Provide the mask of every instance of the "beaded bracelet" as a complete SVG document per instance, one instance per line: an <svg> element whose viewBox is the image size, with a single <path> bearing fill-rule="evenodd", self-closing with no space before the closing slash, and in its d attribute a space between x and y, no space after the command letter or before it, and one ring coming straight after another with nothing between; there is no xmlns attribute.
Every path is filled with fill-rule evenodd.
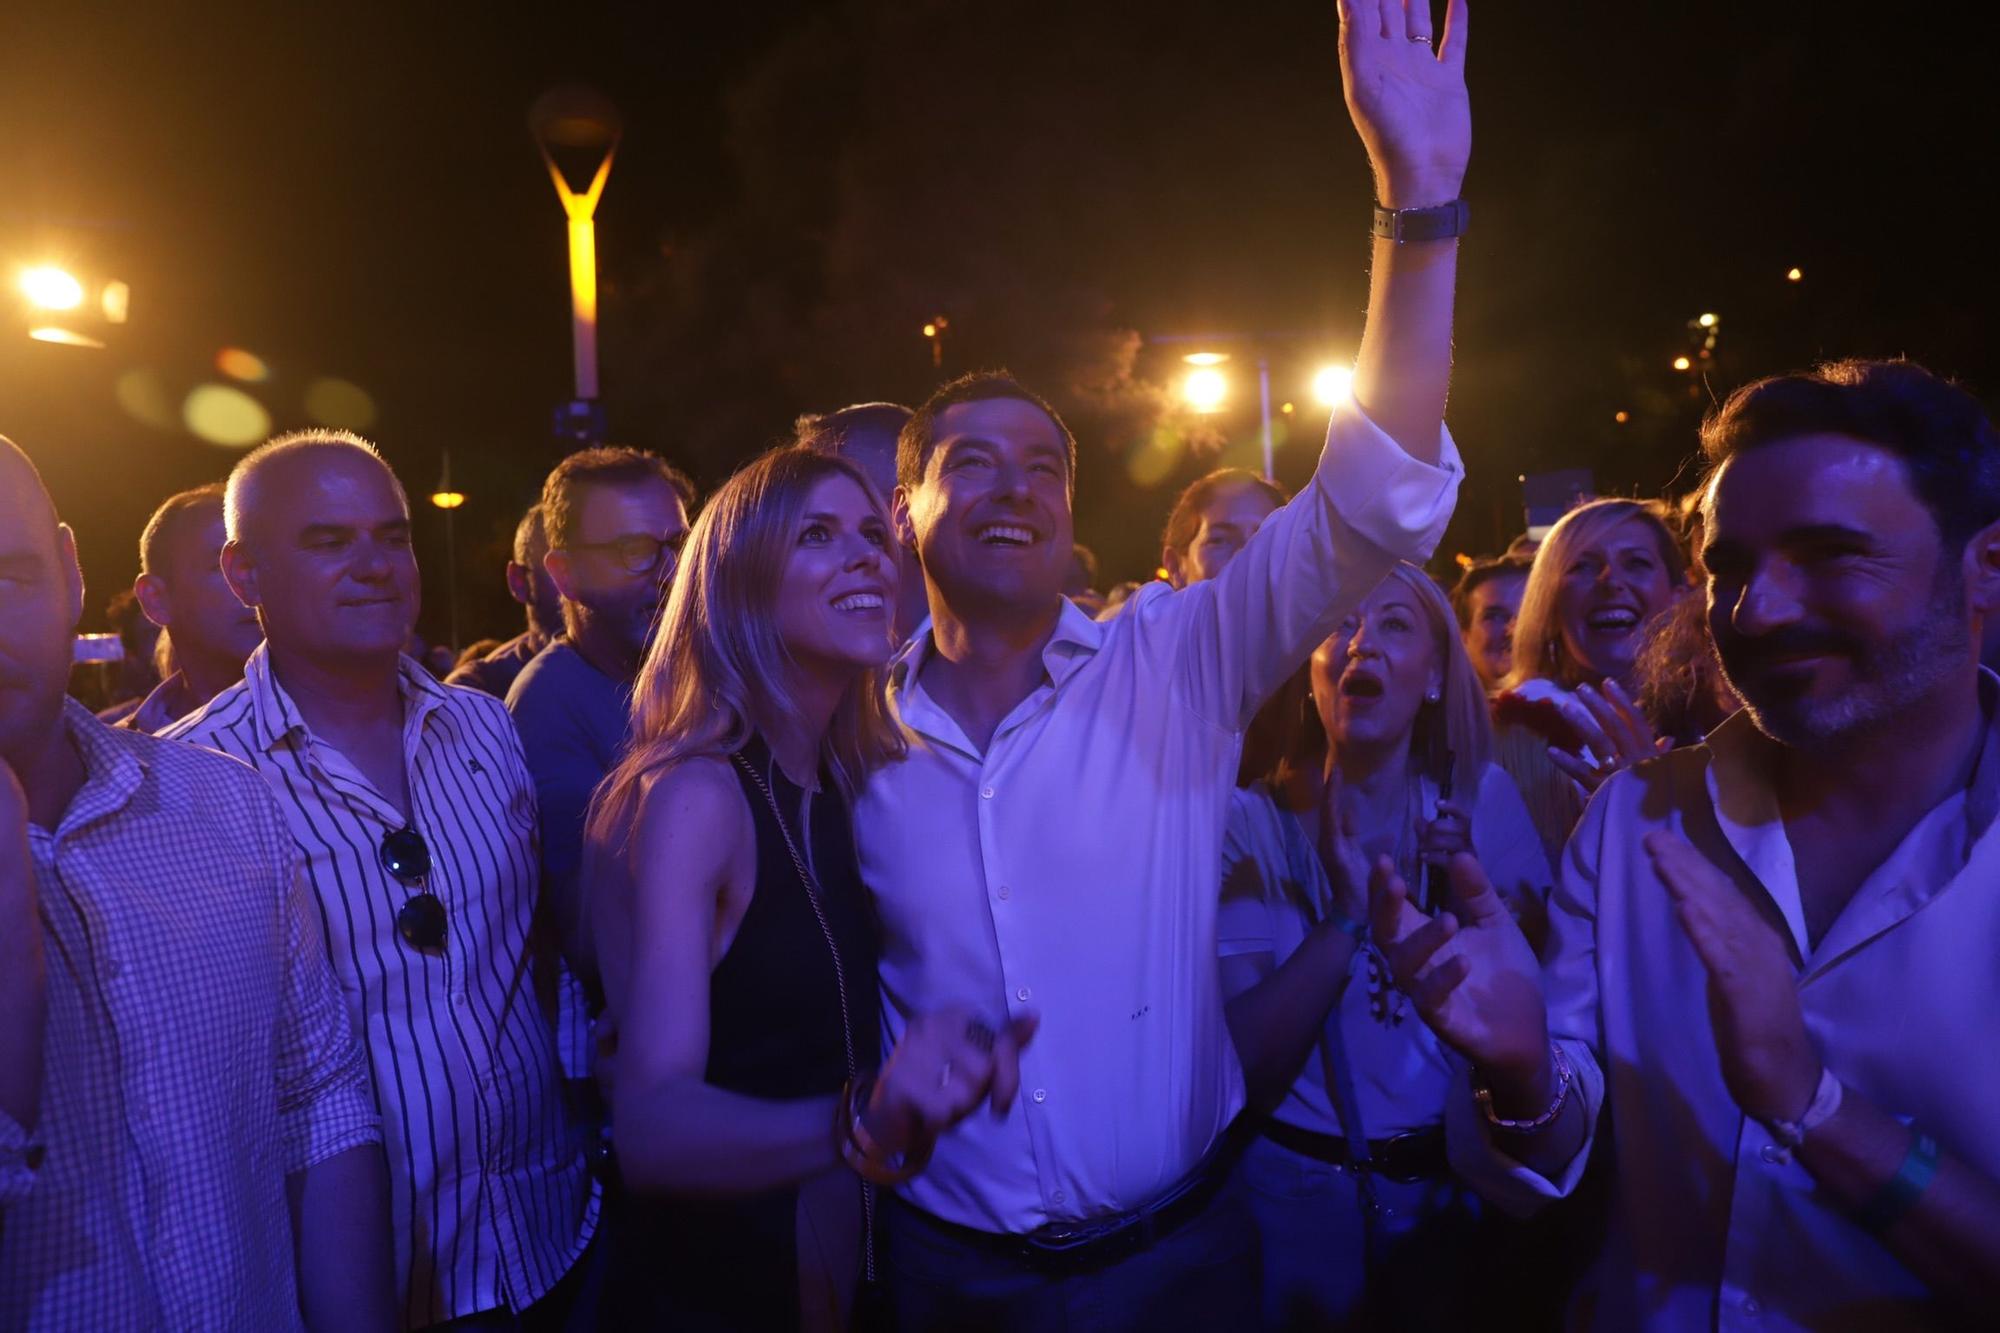
<svg viewBox="0 0 2000 1333"><path fill-rule="evenodd" d="M1565 1106L1574 1076L1570 1065L1559 1044L1552 1041L1550 1045L1553 1068L1557 1078L1557 1088L1551 1104L1541 1114L1530 1120L1517 1120L1500 1117L1494 1112L1490 1088L1482 1081L1475 1082L1474 1095L1487 1121L1492 1127L1514 1133L1531 1133L1545 1128L1556 1120Z"/></svg>

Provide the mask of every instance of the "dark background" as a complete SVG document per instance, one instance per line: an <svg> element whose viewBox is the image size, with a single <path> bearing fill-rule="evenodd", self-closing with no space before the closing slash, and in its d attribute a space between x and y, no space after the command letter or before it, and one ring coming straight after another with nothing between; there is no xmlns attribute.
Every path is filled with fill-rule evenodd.
<svg viewBox="0 0 2000 1333"><path fill-rule="evenodd" d="M236 454L202 443L171 420L225 347L247 348L273 369L252 392L281 429L307 424L305 386L328 375L361 387L374 405L369 429L416 495L429 492L451 450L466 636L515 628L497 573L508 532L555 456L549 413L571 393L563 218L525 127L528 104L552 84L586 80L620 107L627 129L599 216L604 395L613 437L657 448L711 486L806 411L864 398L918 399L940 378L920 326L948 314L943 373L1006 364L1059 401L1083 440L1077 528L1114 578L1146 576L1173 488L1218 461L1255 462L1254 346L1238 345L1233 410L1199 423L1173 407L1180 347L1143 346L1136 335L1271 331L1274 395L1299 407L1281 422L1280 475L1303 478L1323 419L1304 383L1313 365L1352 356L1365 295L1369 177L1340 100L1332 4L762 3L732 6L264 5L19 7L0 32L0 309L0 429L29 449L78 532L94 610L135 572L138 527L168 491L225 475ZM1441 557L1495 549L1520 526L1518 474L1571 464L1594 467L1605 491L1658 493L1677 484L1703 405L1748 378L1834 354L1909 354L1985 393L2000 387L1988 322L1997 287L1988 245L1995 121L1983 33L1960 30L1956 9L1723 4L1483 4L1470 59L1475 129L1451 419L1471 474ZM133 318L103 352L31 343L11 300L13 271L46 258L132 284ZM445 549L440 515L419 501L430 632L443 633ZM1703 310L1722 317L1715 354L1690 374L1670 369ZM119 404L118 384L146 383L169 414L148 425Z"/></svg>

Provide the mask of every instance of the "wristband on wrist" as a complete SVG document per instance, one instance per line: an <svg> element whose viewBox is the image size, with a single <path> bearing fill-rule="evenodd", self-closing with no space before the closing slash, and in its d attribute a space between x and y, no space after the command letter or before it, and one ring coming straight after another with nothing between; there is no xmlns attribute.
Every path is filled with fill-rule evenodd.
<svg viewBox="0 0 2000 1333"><path fill-rule="evenodd" d="M1494 1112L1490 1087L1475 1074L1474 1096L1490 1126L1513 1133L1531 1133L1544 1129L1555 1121L1565 1106L1575 1075L1560 1046L1551 1040L1550 1049L1557 1086L1553 1099L1547 1109L1533 1119L1519 1120L1500 1117Z"/></svg>
<svg viewBox="0 0 2000 1333"><path fill-rule="evenodd" d="M864 1180L876 1185L891 1186L901 1184L919 1173L929 1161L930 1152L893 1154L884 1149L867 1131L862 1113L873 1090L875 1080L871 1074L848 1079L836 1103L833 1131L837 1149L844 1163Z"/></svg>
<svg viewBox="0 0 2000 1333"><path fill-rule="evenodd" d="M1766 1124L1784 1159L1801 1146L1808 1135L1832 1118L1840 1108L1843 1096L1843 1084L1824 1066L1812 1101L1797 1121L1773 1120Z"/></svg>
<svg viewBox="0 0 2000 1333"><path fill-rule="evenodd" d="M1372 232L1374 236L1391 240L1398 245L1413 242L1431 242L1455 238L1464 235L1469 223L1469 208L1465 200L1461 198L1441 205L1417 208L1389 209L1378 205L1374 210Z"/></svg>
<svg viewBox="0 0 2000 1333"><path fill-rule="evenodd" d="M1862 1227L1878 1238L1885 1236L1919 1201L1934 1179L1939 1167L1941 1154L1938 1143L1927 1134L1915 1132L1909 1149L1894 1174L1855 1215Z"/></svg>

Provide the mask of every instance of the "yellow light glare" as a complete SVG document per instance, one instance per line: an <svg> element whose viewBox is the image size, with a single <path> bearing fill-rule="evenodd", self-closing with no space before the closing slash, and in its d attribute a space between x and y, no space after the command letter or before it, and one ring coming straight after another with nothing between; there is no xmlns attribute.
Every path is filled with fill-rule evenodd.
<svg viewBox="0 0 2000 1333"><path fill-rule="evenodd" d="M1678 356L1673 360L1672 365L1674 370L1682 372L1688 371L1691 367L1691 362L1689 358L1685 356Z"/></svg>
<svg viewBox="0 0 2000 1333"><path fill-rule="evenodd" d="M128 321L130 306L130 287L126 282L114 280L106 284L100 295L100 305L107 323L122 325Z"/></svg>
<svg viewBox="0 0 2000 1333"><path fill-rule="evenodd" d="M1787 273L1787 280L1794 283L1800 282L1804 276L1801 269L1793 266Z"/></svg>
<svg viewBox="0 0 2000 1333"><path fill-rule="evenodd" d="M25 269L19 276L19 288L33 306L45 310L69 310L77 308L83 302L84 290L79 281L65 270L54 266L45 265Z"/></svg>
<svg viewBox="0 0 2000 1333"><path fill-rule="evenodd" d="M1698 318L1698 324L1704 328L1713 328L1718 322L1718 317L1713 313L1703 313Z"/></svg>
<svg viewBox="0 0 2000 1333"><path fill-rule="evenodd" d="M229 386L211 383L199 386L189 393L182 406L182 421L191 432L207 442L225 447L244 448L262 441L271 434L271 418L263 406L243 391Z"/></svg>
<svg viewBox="0 0 2000 1333"><path fill-rule="evenodd" d="M466 497L463 493L455 491L437 491L430 496L430 501L435 507L446 510L456 509L465 503Z"/></svg>
<svg viewBox="0 0 2000 1333"><path fill-rule="evenodd" d="M1293 414L1295 410L1294 403L1287 401L1282 404L1281 409L1281 413L1288 415Z"/></svg>
<svg viewBox="0 0 2000 1333"><path fill-rule="evenodd" d="M1227 395L1227 379L1220 371L1210 366L1203 366L1191 372L1184 381L1183 392L1186 401L1194 411L1205 414L1219 411Z"/></svg>
<svg viewBox="0 0 2000 1333"><path fill-rule="evenodd" d="M1313 389L1316 400L1322 405L1330 407L1345 403L1351 399L1352 391L1353 370L1351 366L1334 365L1323 368L1316 373L1313 382Z"/></svg>
<svg viewBox="0 0 2000 1333"><path fill-rule="evenodd" d="M56 326L41 326L30 329L29 338L45 343L95 349L101 349L105 346L103 342L72 330Z"/></svg>
<svg viewBox="0 0 2000 1333"><path fill-rule="evenodd" d="M1630 419L1630 413L1624 410L1618 410L1614 416L1614 421L1619 424L1626 424Z"/></svg>
<svg viewBox="0 0 2000 1333"><path fill-rule="evenodd" d="M1196 352L1186 354L1181 358L1185 364L1201 367L1208 367L1217 366L1227 362L1230 358L1228 353L1208 352Z"/></svg>
<svg viewBox="0 0 2000 1333"><path fill-rule="evenodd" d="M937 326L933 323L927 323L923 325L923 336L928 339L936 337L938 331Z"/></svg>
<svg viewBox="0 0 2000 1333"><path fill-rule="evenodd" d="M155 371L142 367L128 370L120 374L114 383L113 392L116 402L132 418L150 427L171 432L178 424L176 413L163 380Z"/></svg>

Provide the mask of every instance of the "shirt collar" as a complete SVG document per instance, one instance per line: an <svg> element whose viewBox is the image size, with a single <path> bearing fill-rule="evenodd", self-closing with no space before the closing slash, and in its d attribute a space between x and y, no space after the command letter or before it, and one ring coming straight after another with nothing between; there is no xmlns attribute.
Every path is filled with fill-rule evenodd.
<svg viewBox="0 0 2000 1333"><path fill-rule="evenodd" d="M144 780L148 765L141 745L134 743L132 736L104 724L77 700L65 697L63 716L65 731L85 767L86 779L59 822L58 837L95 820L111 816L128 804Z"/></svg>
<svg viewBox="0 0 2000 1333"><path fill-rule="evenodd" d="M1102 649L1106 626L1092 619L1065 596L1055 629L1043 650L1042 659L1053 683L1059 686L1081 663ZM924 662L934 651L933 619L926 617L891 661L889 669L890 693L895 696L913 685L920 673Z"/></svg>
<svg viewBox="0 0 2000 1333"><path fill-rule="evenodd" d="M260 747L267 752L298 734L310 738L311 732L298 707L276 677L269 660L268 642L260 643L246 662L244 680L250 696L252 722ZM448 690L406 654L398 657L398 686L405 710L404 732L406 739L420 730L428 714L448 700Z"/></svg>

